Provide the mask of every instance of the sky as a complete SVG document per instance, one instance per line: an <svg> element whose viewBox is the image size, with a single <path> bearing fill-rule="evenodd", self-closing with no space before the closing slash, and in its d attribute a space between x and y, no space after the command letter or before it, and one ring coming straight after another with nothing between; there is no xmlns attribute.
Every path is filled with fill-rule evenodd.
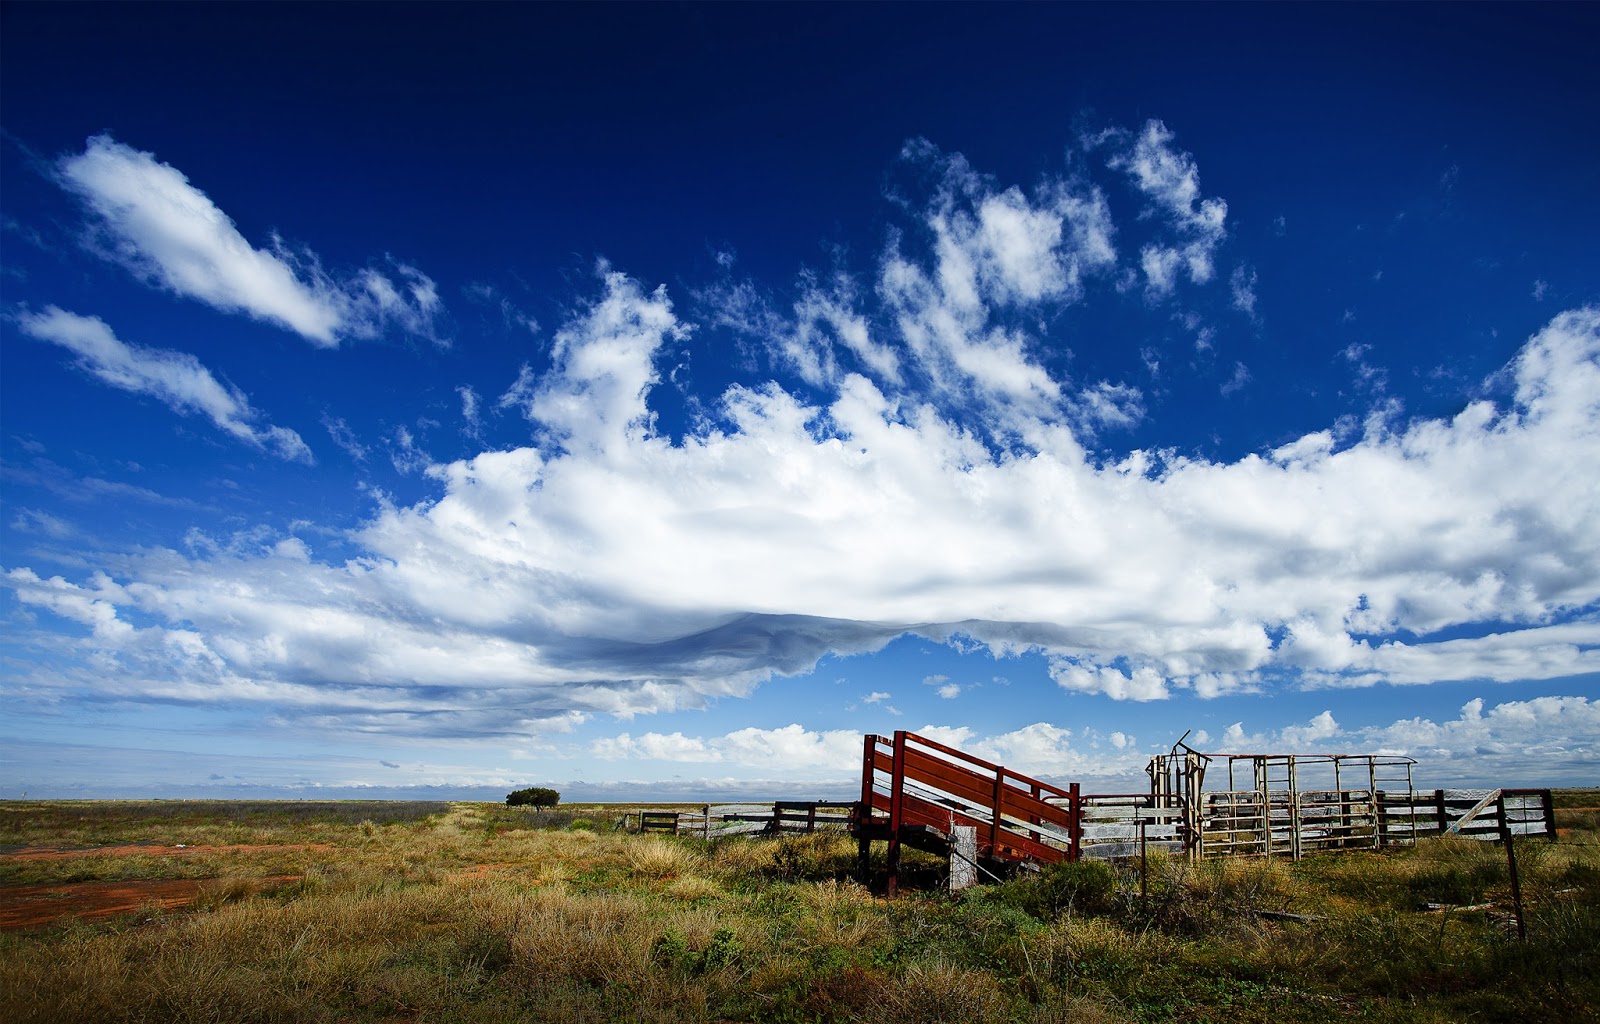
<svg viewBox="0 0 1600 1024"><path fill-rule="evenodd" d="M855 789L863 734L913 730L1031 774L1104 793L1141 787L1146 760L1180 740L1212 753L1378 753L1415 758L1418 786L1600 784L1600 73L1594 5L648 5L8 5L0 22L0 797L464 797L550 784L570 799L828 798Z"/></svg>

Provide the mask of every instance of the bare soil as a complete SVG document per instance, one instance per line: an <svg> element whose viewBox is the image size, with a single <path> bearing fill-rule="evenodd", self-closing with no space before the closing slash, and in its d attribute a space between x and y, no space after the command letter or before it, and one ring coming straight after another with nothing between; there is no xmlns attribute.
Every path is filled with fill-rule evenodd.
<svg viewBox="0 0 1600 1024"><path fill-rule="evenodd" d="M0 886L0 932L44 927L72 917L89 922L132 913L179 909L193 903L199 896L206 879L182 879L178 880L130 880ZM264 884L280 884L297 880L298 876L288 875L261 879Z"/></svg>
<svg viewBox="0 0 1600 1024"><path fill-rule="evenodd" d="M196 901L207 879L176 879L67 882L40 884L0 885L0 932L45 927L68 918L92 921L145 911L180 909ZM80 848L28 847L0 852L0 861L41 861L91 857L162 856L181 857L204 854L289 850L331 850L329 844L239 845L181 845L134 844ZM277 884L295 880L300 876L284 875L259 880L264 884Z"/></svg>
<svg viewBox="0 0 1600 1024"><path fill-rule="evenodd" d="M30 861L100 856L113 857L142 855L147 856L183 856L204 854L291 850L306 850L327 851L335 848L329 844L229 845L190 845L168 846L151 844L75 848L25 847L9 852L0 852L0 859Z"/></svg>

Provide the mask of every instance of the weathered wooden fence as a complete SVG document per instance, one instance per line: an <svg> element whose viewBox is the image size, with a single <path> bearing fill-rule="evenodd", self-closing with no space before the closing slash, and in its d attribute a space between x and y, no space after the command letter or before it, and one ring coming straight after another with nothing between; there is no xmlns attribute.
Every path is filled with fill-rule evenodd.
<svg viewBox="0 0 1600 1024"><path fill-rule="evenodd" d="M1411 843L1419 838L1450 833L1476 839L1492 841L1501 839L1505 832L1518 836L1535 835L1555 839L1553 802L1551 790L1519 788L1494 790L1440 789L1423 792L1378 792L1377 808L1383 842L1393 844Z"/></svg>
<svg viewBox="0 0 1600 1024"><path fill-rule="evenodd" d="M772 803L708 804L695 811L648 810L624 816L624 826L627 830L649 833L694 835L710 839L746 834L806 833L829 829L847 830L853 821L854 802L826 801L777 801Z"/></svg>
<svg viewBox="0 0 1600 1024"><path fill-rule="evenodd" d="M1487 841L1533 835L1556 838L1551 793L1546 789L1417 791L1411 784L1411 758L1368 755L1203 754L1179 744L1150 762L1151 789L1144 793L1084 794L1077 782L1062 787L1021 773L910 732L898 730L892 737L864 736L860 801L780 801L769 804L704 805L697 811L644 811L637 814L637 830L715 838L749 833L782 834L846 828L858 839L859 875L867 877L872 842L887 842L887 890L892 895L897 887L902 844L951 856L952 878L999 870L999 865L1142 856L1154 849L1198 859L1221 856L1300 857L1314 851L1410 844L1422 837L1450 833ZM1208 764L1225 761L1228 789L1204 789Z"/></svg>
<svg viewBox="0 0 1600 1024"><path fill-rule="evenodd" d="M1407 757L1358 754L1204 754L1178 743L1170 754L1153 757L1148 770L1157 804L1182 809L1179 832L1188 855L1196 859L1219 856L1301 857L1317 850L1381 847L1415 842L1417 838L1449 832L1477 839L1498 840L1505 834L1555 836L1550 791L1535 789L1417 791L1412 780L1413 760ZM1208 790L1204 785L1214 761L1226 770L1226 789Z"/></svg>

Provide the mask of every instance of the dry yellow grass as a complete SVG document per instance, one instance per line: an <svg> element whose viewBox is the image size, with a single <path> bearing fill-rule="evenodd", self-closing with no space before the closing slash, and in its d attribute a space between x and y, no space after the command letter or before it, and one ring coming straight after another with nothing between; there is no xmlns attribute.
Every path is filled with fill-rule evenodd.
<svg viewBox="0 0 1600 1024"><path fill-rule="evenodd" d="M1149 901L1138 901L1136 877L1123 873L1109 899L1049 921L1029 916L1010 887L983 887L958 900L935 893L886 901L840 876L854 862L855 843L840 834L721 842L503 827L495 808L459 806L427 823L352 820L340 828L318 826L331 848L304 853L303 879L277 888L263 884L272 857L222 854L189 912L145 913L111 923L0 935L0 1020L21 1022L288 1021L773 1021L1051 1021L1206 1020L1312 1023L1349 1015L1390 1022L1454 1019L1471 1007L1485 1019L1577 1022L1595 1005L1600 893L1600 860L1591 848L1523 845L1533 943L1509 943L1480 917L1416 914L1416 895L1430 885L1485 885L1497 895L1500 850L1477 845L1426 844L1411 852L1327 856L1301 863L1152 861ZM1261 908L1313 913L1321 922L1294 924L1257 915Z"/></svg>

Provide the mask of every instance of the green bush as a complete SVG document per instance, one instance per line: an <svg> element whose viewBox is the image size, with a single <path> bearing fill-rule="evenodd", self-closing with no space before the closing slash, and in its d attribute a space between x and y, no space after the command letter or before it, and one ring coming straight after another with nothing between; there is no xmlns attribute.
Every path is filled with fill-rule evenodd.
<svg viewBox="0 0 1600 1024"><path fill-rule="evenodd" d="M509 793L506 798L507 806L531 806L536 808L556 806L559 802L560 794L552 789L540 787L531 787Z"/></svg>
<svg viewBox="0 0 1600 1024"><path fill-rule="evenodd" d="M1020 910L1042 921L1049 922L1067 914L1106 914L1116 908L1117 879L1114 870L1103 861L1085 861L1049 864L1035 876L1014 879L997 887L1000 902Z"/></svg>

